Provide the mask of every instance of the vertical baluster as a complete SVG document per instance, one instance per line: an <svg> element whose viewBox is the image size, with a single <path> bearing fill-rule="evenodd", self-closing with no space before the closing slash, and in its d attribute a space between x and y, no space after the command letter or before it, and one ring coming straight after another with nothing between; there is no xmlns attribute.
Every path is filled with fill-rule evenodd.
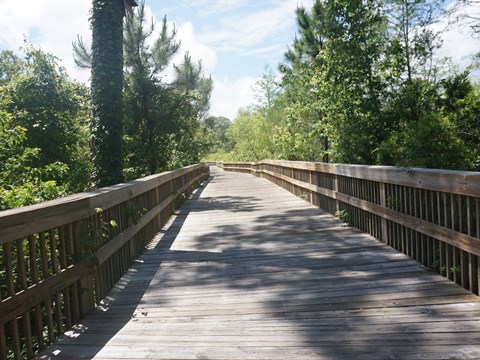
<svg viewBox="0 0 480 360"><path fill-rule="evenodd" d="M68 263L67 238L66 231L68 231L67 227L63 226L58 229L59 247L59 257L60 265L61 269L65 269L68 267ZM62 291L63 295L65 312L64 311L65 320L65 324L67 329L71 328L74 325L72 312L71 303L70 291L68 287Z"/></svg>
<svg viewBox="0 0 480 360"><path fill-rule="evenodd" d="M425 207L424 220L426 221L430 221L431 219L431 192L428 190L423 190L425 193ZM429 237L428 236L427 245L427 266L431 268L432 260L435 255L433 248L433 244L432 241L434 240Z"/></svg>
<svg viewBox="0 0 480 360"><path fill-rule="evenodd" d="M25 260L25 255L23 246L24 244L23 238L16 241L17 263L17 267L18 281L21 288L24 292L28 288L27 277L27 272ZM29 311L22 314L23 326L23 330L25 341L26 353L29 358L33 356L33 346L30 315Z"/></svg>
<svg viewBox="0 0 480 360"><path fill-rule="evenodd" d="M40 252L42 275L43 279L50 277L48 266L47 248L46 244L45 233L41 232L39 235L40 241ZM45 301L46 314L47 322L47 328L48 338L49 342L53 342L54 338L54 331L53 320L51 299L50 298Z"/></svg>
<svg viewBox="0 0 480 360"><path fill-rule="evenodd" d="M39 284L39 277L37 261L37 247L35 237L31 235L28 238L29 253L30 269L31 280L33 284ZM42 309L40 305L36 305L34 308L34 315L35 331L37 339L39 350L44 350L45 346L43 338L43 322Z"/></svg>
<svg viewBox="0 0 480 360"><path fill-rule="evenodd" d="M459 249L460 259L460 283L462 287L467 288L468 288L468 284L467 280L468 278L468 260L467 262L465 261L466 255L465 257L466 254L463 250Z"/></svg>
<svg viewBox="0 0 480 360"><path fill-rule="evenodd" d="M475 206L476 222L475 220L476 226L475 225L476 230L476 236L479 240L480 238L480 197L475 198ZM477 286L476 291L477 295L480 295L480 256L475 256L476 260L476 272Z"/></svg>
<svg viewBox="0 0 480 360"><path fill-rule="evenodd" d="M7 297L12 296L15 294L14 276L13 271L13 267L11 253L11 244L10 242L2 244L3 250L4 262L5 266L6 280L6 287Z"/></svg>
<svg viewBox="0 0 480 360"><path fill-rule="evenodd" d="M332 175L334 176L333 186L334 194L337 195L339 191L339 182L338 175L336 174ZM339 211L340 209L339 201L336 198L335 201L335 212Z"/></svg>
<svg viewBox="0 0 480 360"><path fill-rule="evenodd" d="M438 272L443 275L442 272L442 270L446 263L445 260L446 256L445 255L446 251L445 244L442 242L440 242L439 251L439 267Z"/></svg>
<svg viewBox="0 0 480 360"><path fill-rule="evenodd" d="M449 279L451 279L450 273L451 263L451 246L448 244L447 243L445 247L446 249L446 260L445 265L446 269L445 272L445 276Z"/></svg>
<svg viewBox="0 0 480 360"><path fill-rule="evenodd" d="M9 242L3 244L3 251L5 268L6 276L6 285L7 297L15 295L15 288L12 257L11 250L11 243ZM21 349L20 338L18 323L16 317L10 321L10 327L12 339L13 352L16 360L21 358Z"/></svg>
<svg viewBox="0 0 480 360"><path fill-rule="evenodd" d="M453 277L453 281L456 283L458 283L458 265L457 252L457 248L453 246L451 247L452 251L452 270L451 272Z"/></svg>
<svg viewBox="0 0 480 360"><path fill-rule="evenodd" d="M8 348L7 344L6 339L5 325L3 324L4 323L0 324L0 353L1 359L7 359L8 357Z"/></svg>
<svg viewBox="0 0 480 360"><path fill-rule="evenodd" d="M55 275L59 272L59 261L57 253L56 238L55 230L52 229L49 231L50 255L52 270ZM64 331L62 316L62 301L60 293L56 293L55 296L55 315L58 334L62 334Z"/></svg>
<svg viewBox="0 0 480 360"><path fill-rule="evenodd" d="M71 265L77 262L76 256L74 249L74 241L73 226L71 222L67 226L67 231L68 235L66 244L68 264ZM78 292L78 288L76 284L70 286L72 305L72 309L73 323L79 322L80 318L80 309Z"/></svg>
<svg viewBox="0 0 480 360"><path fill-rule="evenodd" d="M424 252L423 235L420 233L416 232L415 241L416 239L417 256L417 260L423 264L424 264ZM421 190L415 188L414 191L414 217L418 219L419 217L420 219L422 215L421 200Z"/></svg>
<svg viewBox="0 0 480 360"><path fill-rule="evenodd" d="M451 200L451 229L453 230L457 230L456 226L455 217L455 196L454 194L450 194Z"/></svg>

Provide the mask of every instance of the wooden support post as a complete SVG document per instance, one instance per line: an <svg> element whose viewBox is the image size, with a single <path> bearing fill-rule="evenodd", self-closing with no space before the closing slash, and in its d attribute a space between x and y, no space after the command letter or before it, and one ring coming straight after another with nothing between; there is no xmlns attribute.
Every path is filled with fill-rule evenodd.
<svg viewBox="0 0 480 360"><path fill-rule="evenodd" d="M387 229L388 225L387 220L383 217L381 217L381 239L384 243L388 243L389 239L388 238L388 233ZM380 189L379 195L380 193L380 205L383 207L387 207L386 198L386 184L382 182L380 183L379 184Z"/></svg>
<svg viewBox="0 0 480 360"><path fill-rule="evenodd" d="M334 174L334 189L333 189L335 193L338 193L339 189L339 184L338 175L336 174ZM339 200L335 199L335 212L341 211L340 210Z"/></svg>
<svg viewBox="0 0 480 360"><path fill-rule="evenodd" d="M78 291L80 310L80 314L82 318L88 313L95 308L94 293L94 283L93 274L89 274L78 281L79 291ZM77 222L74 232L74 248L76 260L77 261L81 260L85 255L82 242L88 240L88 227L87 220Z"/></svg>
<svg viewBox="0 0 480 360"><path fill-rule="evenodd" d="M5 325L4 324L0 324L0 355L2 359L7 359L7 352L8 354L7 346L5 329Z"/></svg>

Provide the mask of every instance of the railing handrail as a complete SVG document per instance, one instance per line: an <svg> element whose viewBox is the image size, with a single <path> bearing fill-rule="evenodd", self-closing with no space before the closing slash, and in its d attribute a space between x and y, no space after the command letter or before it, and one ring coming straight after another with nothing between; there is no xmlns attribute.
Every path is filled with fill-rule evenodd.
<svg viewBox="0 0 480 360"><path fill-rule="evenodd" d="M443 191L457 194L473 196L480 196L480 172L436 169L372 165L361 165L315 162L276 160L263 160L256 162L219 162L220 166L223 164L231 167L235 165L247 164L253 166L260 166L266 164L288 167L294 169L312 171L318 171L326 173L398 185L408 186L437 191Z"/></svg>
<svg viewBox="0 0 480 360"><path fill-rule="evenodd" d="M23 207L0 211L0 245L9 241L24 237L36 232L77 221L95 214L96 209L110 208L138 195L179 177L202 166L197 164L172 171L168 171L127 182L101 188L87 192L79 193L67 196L61 198Z"/></svg>

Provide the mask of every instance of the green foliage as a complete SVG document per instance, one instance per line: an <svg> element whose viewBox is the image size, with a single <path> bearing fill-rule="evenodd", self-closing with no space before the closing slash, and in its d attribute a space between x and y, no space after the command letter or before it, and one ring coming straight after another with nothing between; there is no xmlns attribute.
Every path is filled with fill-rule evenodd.
<svg viewBox="0 0 480 360"><path fill-rule="evenodd" d="M25 49L25 60L16 57L8 52L2 52L10 59L9 66L4 66L5 73L10 75L3 77L6 79L0 95L4 100L4 109L15 116L16 123L25 129L25 146L31 148L38 148L41 156L36 157L35 166L42 167L52 163L62 163L70 167L69 175L64 180L72 191L80 191L85 188L88 178L88 158L85 153L88 148L88 142L84 135L87 129L88 109L88 92L83 85L70 81L64 70L58 66L56 57L28 44Z"/></svg>
<svg viewBox="0 0 480 360"><path fill-rule="evenodd" d="M267 65L263 74L261 78L257 81L253 87L254 94L257 101L257 107L267 112L273 108L278 97L280 93L280 90L277 84L276 78L275 74Z"/></svg>
<svg viewBox="0 0 480 360"><path fill-rule="evenodd" d="M348 213L346 209L338 211L335 212L335 216L341 220L345 223L348 224L350 222L350 218Z"/></svg>
<svg viewBox="0 0 480 360"><path fill-rule="evenodd" d="M432 25L441 11L440 2L427 0L406 1L402 0L376 1L316 0L310 12L302 8L297 9L298 34L292 46L285 54L285 63L279 68L283 75L282 90L276 97L280 99L285 121L275 122L270 133L273 137L273 142L255 150L259 153L266 151L272 157L299 160L429 167L471 170L479 167L479 99L477 90L468 79L468 74L444 74L441 62L436 62L434 55L441 43L440 35L434 32Z"/></svg>
<svg viewBox="0 0 480 360"><path fill-rule="evenodd" d="M473 85L467 77L468 74L463 74L453 76L445 80L442 85L445 89L445 93L440 104L443 108L449 123L453 128L458 138L469 151L469 159L466 161L472 163L464 168L480 171L480 84Z"/></svg>
<svg viewBox="0 0 480 360"><path fill-rule="evenodd" d="M0 111L0 210L4 210L17 207L34 204L42 201L54 199L66 194L66 190L65 186L59 186L68 169L63 163L53 163L40 168L35 165L39 156L39 148L30 148L26 146L26 129L14 123L10 114L4 111Z"/></svg>
<svg viewBox="0 0 480 360"><path fill-rule="evenodd" d="M202 143L206 145L208 149L209 153L217 153L222 151L226 152L231 151L231 147L228 136L227 137L227 132L232 123L230 120L224 117L218 117L210 116L202 121L201 134L202 139Z"/></svg>
<svg viewBox="0 0 480 360"><path fill-rule="evenodd" d="M454 129L445 118L440 118L434 114L430 116L426 116L415 122L410 122L403 124L398 131L393 132L389 140L382 144L379 156L381 163L400 166L434 168L464 169L469 168L468 160L464 155L468 155L469 151L459 139L455 135Z"/></svg>
<svg viewBox="0 0 480 360"><path fill-rule="evenodd" d="M0 52L0 86L8 84L13 78L24 71L25 63L17 56L13 52L9 50L4 50Z"/></svg>
<svg viewBox="0 0 480 360"><path fill-rule="evenodd" d="M165 71L179 50L180 44L176 39L176 29L169 30L166 17L162 21L160 34L155 39L149 40L155 33L156 23L146 24L143 2L134 13L127 15L124 38L126 75L125 87L126 113L125 121L126 177L133 178L151 174L197 162L206 151L208 145L203 143L204 138L200 122L204 117L208 109L212 83L211 79L204 76L201 63L194 63L187 52L182 62L174 67L175 78L172 84L164 81ZM151 48L146 43L151 41L155 44Z"/></svg>
<svg viewBox="0 0 480 360"><path fill-rule="evenodd" d="M84 86L70 81L64 70L58 66L56 57L28 44L24 47L25 59L20 58L9 51L1 51L0 56L0 142L0 209L19 207L57 198L71 192L83 191L87 185L89 168L88 151L88 92Z"/></svg>
<svg viewBox="0 0 480 360"><path fill-rule="evenodd" d="M403 87L402 92L397 100L391 104L391 111L396 120L396 125L390 134L390 138L381 144L378 151L379 163L390 165L467 170L475 168L478 157L478 137L474 139L468 136L478 120L478 114L476 110L480 104L478 97L474 97L473 87L464 74L451 76L436 86L424 80L415 80Z"/></svg>
<svg viewBox="0 0 480 360"><path fill-rule="evenodd" d="M385 10L388 15L389 25L389 34L392 47L395 64L400 75L404 75L407 82L411 82L417 77L421 77L431 81L435 79L438 69L437 65L433 59L435 51L441 47L440 33L434 31L434 27L435 19L442 13L442 1L434 0L386 0L384 6ZM397 78L396 81L402 80Z"/></svg>
<svg viewBox="0 0 480 360"><path fill-rule="evenodd" d="M268 159L273 157L272 128L264 115L260 112L253 109L241 109L235 120L226 133L233 141L233 152L235 159L239 161L258 161L264 159Z"/></svg>
<svg viewBox="0 0 480 360"><path fill-rule="evenodd" d="M174 66L175 80L169 82L165 81L167 68L172 65L172 60L180 48L180 42L176 40L176 28L169 29L166 17L162 20L160 32L157 32L157 25L153 21L148 23L145 18L145 5L143 1L134 12L127 14L123 37L125 82L124 83L124 115L122 121L124 132L122 137L124 161L123 175L128 180L197 162L208 150L208 145L203 143L204 139L200 122L205 116L209 106L210 95L212 88L212 79L204 76L201 62L194 63L187 52L182 62ZM92 66L94 58L80 37L74 45L75 60L78 66L85 68ZM94 138L103 136L100 128L92 130ZM100 139L94 143L93 154L97 151L96 143L104 140ZM117 116L117 126L120 120ZM99 121L93 121L94 126Z"/></svg>

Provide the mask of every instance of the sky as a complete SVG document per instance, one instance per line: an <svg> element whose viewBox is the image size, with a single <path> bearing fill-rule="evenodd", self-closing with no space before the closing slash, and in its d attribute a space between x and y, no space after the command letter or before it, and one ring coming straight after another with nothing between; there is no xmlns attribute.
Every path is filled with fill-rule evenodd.
<svg viewBox="0 0 480 360"><path fill-rule="evenodd" d="M225 116L233 121L239 108L255 103L252 87L265 71L267 66L275 71L283 60L283 54L294 39L296 30L295 10L299 5L310 8L314 0L146 0L147 16L158 23L166 16L169 23L178 29L177 37L182 43L181 51L174 61L179 64L185 51L189 52L194 60L201 60L206 73L212 75L214 86L211 101L210 116ZM91 0L0 0L0 50L8 49L17 52L26 39L33 44L57 56L72 78L87 83L89 75L88 71L76 68L73 61L72 44L80 35L88 44L91 37L88 20ZM469 64L471 55L480 51L480 38L473 38L465 27L449 24L447 20L442 20L434 26L447 30L443 34L444 44L441 55L451 57L454 62L464 67Z"/></svg>

